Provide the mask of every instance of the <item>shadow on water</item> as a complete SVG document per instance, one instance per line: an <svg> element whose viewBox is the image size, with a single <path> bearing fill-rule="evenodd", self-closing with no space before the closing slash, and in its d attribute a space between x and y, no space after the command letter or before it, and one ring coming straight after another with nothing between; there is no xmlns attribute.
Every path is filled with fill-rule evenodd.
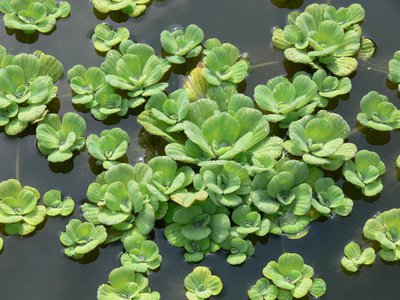
<svg viewBox="0 0 400 300"><path fill-rule="evenodd" d="M299 8L303 3L305 1L301 0L295 0L291 1L285 0L271 0L271 3L276 6L280 8L295 9Z"/></svg>

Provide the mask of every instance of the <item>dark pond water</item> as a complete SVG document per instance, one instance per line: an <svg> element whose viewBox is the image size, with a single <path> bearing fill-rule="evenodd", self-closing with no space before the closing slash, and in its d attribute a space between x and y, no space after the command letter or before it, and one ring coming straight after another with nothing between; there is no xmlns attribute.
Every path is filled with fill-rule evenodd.
<svg viewBox="0 0 400 300"><path fill-rule="evenodd" d="M395 167L395 160L400 150L400 133L374 134L370 132L361 132L355 127L360 98L372 89L387 95L393 103L399 104L397 91L388 88L386 80L387 62L395 51L400 49L400 42L398 38L400 1L394 0L360 1L368 13L363 26L364 33L372 38L378 45L377 53L369 63L361 63L352 81L353 88L349 96L338 101L332 107L334 111L343 115L354 130L349 139L361 149L368 149L378 152L388 167L384 179L384 189L379 198L367 199L351 187L344 185L344 191L355 200L353 213L348 218L334 218L327 221L313 223L309 235L299 240L292 240L282 237L272 237L256 244L256 254L241 267L230 267L225 260L226 253L209 256L202 262L223 279L224 289L218 299L246 299L247 288L262 276L262 268L271 260L275 260L284 251L300 253L310 265L314 266L317 274L326 280L329 289L324 299L361 299L366 300L385 299L399 299L398 290L400 271L400 264L388 265L378 259L372 267L365 267L357 274L349 276L342 272L340 264L343 248L351 239L362 243L362 227L365 221L379 211L399 206L399 175ZM56 30L50 35L41 35L28 41L22 41L20 36L7 32L0 20L0 41L11 53L30 52L39 49L55 56L62 61L66 70L77 64L82 64L87 67L100 64L104 58L95 53L89 37L96 24L104 22L128 27L135 41L145 42L160 51L159 34L163 29L194 23L203 28L207 37L216 37L236 45L244 52L248 52L253 65L258 65L248 77L246 93L251 96L256 85L265 82L272 77L294 71L290 64L283 62L283 54L271 47L271 27L283 26L289 9L277 7L283 2L264 0L155 0L145 15L137 19L104 18L94 14L90 0L69 0L72 7L72 14L68 19L59 21ZM68 222L68 218L52 218L32 236L22 239L16 236L4 236L5 249L0 256L0 299L11 300L47 300L96 299L97 286L107 281L108 272L119 266L119 256L122 251L122 244L114 244L100 250L90 263L84 264L72 261L63 255L63 248L57 238ZM43 193L49 189L56 188L73 197L78 205L84 202L87 185L96 178L90 167L88 153L81 153L72 163L59 166L50 165L36 148L35 137L32 133L22 137L10 137L0 133L0 180L18 177L24 185L35 186ZM161 228L154 233L164 259L159 272L150 275L150 286L161 293L162 299L171 300L184 299L183 279L193 269L194 265L185 263L180 250L170 246L163 236ZM128 154L130 164L144 160L155 152L155 141L147 136L137 124L135 114L121 121L116 125L130 132L131 142ZM71 93L65 76L59 83L59 114L74 110L71 103ZM98 122L88 113L80 113L87 120L89 133L98 133L103 129L117 126ZM177 88L183 79L175 75L170 78L171 88ZM335 6L348 5L350 1L330 1ZM71 218L80 216L80 209ZM313 1L304 1L303 7Z"/></svg>

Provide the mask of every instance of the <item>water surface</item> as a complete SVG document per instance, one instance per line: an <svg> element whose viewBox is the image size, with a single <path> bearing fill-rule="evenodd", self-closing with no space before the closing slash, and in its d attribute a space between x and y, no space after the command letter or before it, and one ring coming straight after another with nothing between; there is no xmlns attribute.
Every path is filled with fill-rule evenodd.
<svg viewBox="0 0 400 300"><path fill-rule="evenodd" d="M378 47L375 57L368 63L361 63L352 81L353 88L349 96L335 102L332 109L346 118L353 130L349 140L357 145L359 149L368 149L378 152L387 166L387 171L384 177L384 189L380 197L367 199L355 189L345 184L343 188L346 194L355 200L353 212L348 218L337 217L324 222L314 222L308 235L298 241L272 236L256 244L256 254L239 267L231 267L225 262L226 253L222 252L206 257L202 264L210 267L214 273L221 277L224 284L224 291L217 299L246 299L247 289L261 277L263 267L271 260L276 260L284 251L301 253L307 263L314 267L317 274L326 280L328 289L324 299L350 299L355 300L398 299L398 279L400 275L400 266L396 264L385 264L378 258L372 267L363 267L359 273L349 276L342 272L340 262L344 246L350 241L354 240L362 243L362 227L366 220L378 212L398 206L400 192L395 160L399 152L400 133L396 131L389 134L376 134L369 132L361 132L356 129L356 115L359 111L359 102L362 96L373 89L388 96L394 104L399 105L397 91L388 89L386 78L387 62L400 47L398 37L400 2L396 0L360 1L368 13L363 26L364 33L375 41ZM30 52L39 49L55 56L62 61L66 70L77 64L87 66L97 66L105 59L96 53L89 38L94 28L100 22L128 27L135 41L148 43L160 53L159 33L164 29L194 23L202 27L207 37L217 37L225 42L230 42L249 54L251 63L259 66L254 68L247 80L246 94L252 96L254 87L275 76L294 72L293 66L283 60L283 53L271 47L271 28L284 25L289 9L280 8L267 0L164 0L154 1L143 17L131 19L95 15L90 0L69 0L72 7L72 14L69 18L58 21L56 30L50 35L40 35L27 40L6 30L0 20L0 41L11 53ZM0 298L7 300L72 300L95 300L98 286L107 281L108 272L119 266L119 258L123 245L116 243L103 248L91 258L93 262L82 264L71 260L63 255L63 249L58 239L59 233L64 230L69 218L81 217L80 209L76 209L75 214L67 218L60 217L48 219L44 227L30 237L4 236L5 249L0 256ZM89 165L87 153L81 153L72 162L60 166L50 165L35 147L35 136L31 133L23 137L10 137L0 133L0 180L18 177L23 184L37 187L41 193L53 188L61 189L65 194L73 197L78 205L84 202L87 186L96 178ZM159 271L149 276L152 289L159 291L163 299L170 300L184 299L183 279L196 265L184 263L182 250L169 246L160 228L154 232L164 261ZM130 133L131 143L128 153L129 163L145 160L152 155L155 142L137 126L135 114L115 124L105 124L94 119L89 113L80 113L88 122L88 133L98 133L103 129L118 126ZM65 76L59 83L59 114L74 110L71 101L71 92ZM182 78L174 74L170 79L171 89L178 88ZM330 1L334 6L349 5L350 1ZM304 1L303 8L313 1Z"/></svg>

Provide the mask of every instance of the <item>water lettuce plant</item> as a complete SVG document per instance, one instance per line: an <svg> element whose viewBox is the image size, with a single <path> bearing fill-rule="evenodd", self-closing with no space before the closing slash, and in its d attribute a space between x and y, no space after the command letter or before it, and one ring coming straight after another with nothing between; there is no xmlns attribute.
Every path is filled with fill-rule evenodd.
<svg viewBox="0 0 400 300"><path fill-rule="evenodd" d="M32 34L37 31L41 33L48 33L55 27L57 19L67 17L70 13L71 8L68 2L61 2L59 3L55 0L2 0L0 4L0 12L4 14L3 22L6 27L10 29L22 30L26 34Z"/></svg>
<svg viewBox="0 0 400 300"><path fill-rule="evenodd" d="M154 135L160 136L169 142L177 142L179 139L179 132L183 130L182 125L183 121L187 118L191 106L188 97L188 92L183 89L178 89L168 95L162 92L155 94L149 98L145 105L145 110L137 117L137 122L144 127L146 131Z"/></svg>
<svg viewBox="0 0 400 300"><path fill-rule="evenodd" d="M266 116L267 120L274 123L279 122L279 126L282 127L287 128L291 122L295 121L304 116L312 113L319 103L313 100L316 98L318 89L316 83L309 77L305 75L299 75L291 82L286 78L282 76L276 77L268 81L266 85L259 85L255 87L254 97L257 104L262 110L269 112Z"/></svg>
<svg viewBox="0 0 400 300"><path fill-rule="evenodd" d="M318 102L318 107L325 107L328 103L330 99L349 93L352 87L350 78L346 77L338 78L339 77L329 75L324 69L319 69L311 75L311 74L302 71L298 72L294 75L294 79L298 76L305 75L311 78L317 85L318 90L318 94L314 101Z"/></svg>
<svg viewBox="0 0 400 300"><path fill-rule="evenodd" d="M123 130L117 127L109 130L104 130L100 133L100 137L94 134L90 134L87 138L86 143L87 149L90 155L96 159L96 163L103 166L104 169L108 169L114 165L119 163L118 159L119 159L125 155L130 141L129 135Z"/></svg>
<svg viewBox="0 0 400 300"><path fill-rule="evenodd" d="M197 190L202 190L206 191L210 199L218 206L236 207L244 202L242 196L249 194L251 190L251 181L246 168L235 162L231 161L216 161L212 163L203 165L200 169L199 173L194 177L194 185Z"/></svg>
<svg viewBox="0 0 400 300"><path fill-rule="evenodd" d="M212 115L205 120L198 120L197 124L191 121L184 121L182 125L184 132L187 137L185 144L175 143L168 144L165 149L166 154L173 159L187 163L197 164L203 161L216 160L214 159L225 160L231 160L240 154L245 152L265 141L269 131L269 125L266 117L259 111L255 109L246 107L242 107L236 112L223 112Z"/></svg>
<svg viewBox="0 0 400 300"><path fill-rule="evenodd" d="M365 150L361 150L355 155L354 162L352 160L346 161L343 170L343 174L346 180L354 185L362 191L365 196L372 196L376 195L382 191L383 187L381 177L385 172L385 164L381 161L380 156L376 153L372 151Z"/></svg>
<svg viewBox="0 0 400 300"><path fill-rule="evenodd" d="M28 54L24 53L14 56L7 54L5 49L0 45L0 60L4 62L0 67L0 124L8 135L17 135L26 129L29 124L35 124L41 121L46 115L48 111L47 107L50 102L56 97L58 89L54 84L63 74L63 67L60 61L55 58L40 51L36 51L32 54Z"/></svg>
<svg viewBox="0 0 400 300"><path fill-rule="evenodd" d="M82 223L79 219L71 219L66 226L66 231L61 233L59 238L62 245L67 248L63 251L66 255L75 259L80 259L86 254L92 251L100 245L106 241L107 235L105 227L100 225L96 226L89 222Z"/></svg>
<svg viewBox="0 0 400 300"><path fill-rule="evenodd" d="M63 199L60 191L56 190L53 189L46 192L43 197L43 202L46 204L47 208L46 212L48 216L52 216L51 217L60 215L63 216L67 216L73 213L75 205L73 198L67 197Z"/></svg>
<svg viewBox="0 0 400 300"><path fill-rule="evenodd" d="M87 197L89 201L82 206L83 215L86 220L96 225L100 224L106 226L109 231L117 231L115 239L119 239L124 233L128 233L136 228L142 235L147 235L153 228L156 219L162 219L166 211L166 200L151 192L148 187L151 183L153 173L151 168L147 165L142 163L137 163L134 167L124 163L116 165L101 174L97 177L96 181L90 184L87 191Z"/></svg>
<svg viewBox="0 0 400 300"><path fill-rule="evenodd" d="M160 38L162 46L164 50L167 54L166 58L170 63L175 64L182 64L186 62L186 59L194 58L200 55L202 50L202 46L201 44L204 38L204 34L201 28L194 24L186 26L185 30L180 29L176 29L172 31L165 30L161 32Z"/></svg>
<svg viewBox="0 0 400 300"><path fill-rule="evenodd" d="M11 234L26 235L34 231L36 227L43 222L46 216L46 207L37 204L40 199L40 194L37 189L29 186L22 186L18 180L14 179L10 179L0 183L0 223L4 224L4 229L7 234Z"/></svg>
<svg viewBox="0 0 400 300"><path fill-rule="evenodd" d="M141 274L135 272L131 267L124 267L117 268L111 271L109 275L109 284L102 284L99 288L97 292L97 299L100 300L117 299L142 300L159 300L161 295L157 292L152 292L148 285L148 279Z"/></svg>
<svg viewBox="0 0 400 300"><path fill-rule="evenodd" d="M233 84L237 84L241 82L246 78L250 71L250 65L248 61L240 56L240 53L237 47L228 43L221 44L220 40L214 39L210 39L205 42L205 56L203 60L204 67L203 74L208 83L212 85L219 86L224 82Z"/></svg>
<svg viewBox="0 0 400 300"><path fill-rule="evenodd" d="M287 298L278 297L278 299L289 299L296 298L296 299L304 297L308 294L314 297L320 297L325 294L326 286L325 282L319 278L317 279L313 278L314 274L314 269L310 266L305 264L303 258L299 255L295 253L284 253L279 257L277 262L273 261L269 262L263 270L263 273L265 277L272 281L274 285L283 290L289 291L291 295Z"/></svg>
<svg viewBox="0 0 400 300"><path fill-rule="evenodd" d="M223 286L222 282L218 276L212 274L209 268L203 266L195 267L191 273L187 275L184 281L184 284L187 291L186 294L186 298L190 300L199 300L208 299L212 296L218 295L222 290Z"/></svg>
<svg viewBox="0 0 400 300"><path fill-rule="evenodd" d="M375 251L371 246L363 250L362 251L360 245L355 242L350 242L345 246L344 251L344 255L341 260L341 264L347 271L352 272L357 272L360 266L365 265L370 265L374 263L376 256Z"/></svg>
<svg viewBox="0 0 400 300"><path fill-rule="evenodd" d="M147 184L147 188L162 201L167 201L170 199L176 202L181 202L177 199L183 197L180 195L181 191L185 195L186 188L191 184L195 176L195 172L188 166L183 166L178 168L176 161L166 156L159 156L152 159L148 162L148 165L152 171L151 184Z"/></svg>
<svg viewBox="0 0 400 300"><path fill-rule="evenodd" d="M229 252L227 258L227 262L232 265L239 265L245 262L248 257L254 255L255 251L255 248L251 241L238 236L242 236L236 232L236 228L232 228L229 237L221 244L221 248Z"/></svg>
<svg viewBox="0 0 400 300"><path fill-rule="evenodd" d="M128 29L124 27L121 27L116 30L112 30L109 25L105 24L98 24L95 28L94 32L92 36L92 40L94 44L95 49L100 52L106 52L110 50L115 46L116 46L122 42L129 39L130 33Z"/></svg>
<svg viewBox="0 0 400 300"><path fill-rule="evenodd" d="M251 286L248 291L248 296L250 300L273 300L277 299L279 294L279 290L275 285L271 284L269 280L265 278L262 278L257 281L255 285Z"/></svg>
<svg viewBox="0 0 400 300"><path fill-rule="evenodd" d="M297 63L306 64L316 69L326 67L331 72L337 76L347 76L356 70L358 64L357 59L358 53L362 51L362 56L367 58L373 55L374 49L369 42L363 41L362 32L360 25L363 21L366 13L360 4L352 4L348 7L342 7L338 9L328 4L311 4L305 8L304 12L293 12L288 15L288 24L284 29L276 28L273 32L272 42L275 47L284 51L285 57L290 61Z"/></svg>
<svg viewBox="0 0 400 300"><path fill-rule="evenodd" d="M56 114L48 114L36 129L37 142L38 148L42 154L47 156L48 161L55 163L65 161L69 159L73 156L73 151L79 151L85 146L85 139L82 135L86 132L86 123L84 119L75 113L70 112L65 114L62 119Z"/></svg>
<svg viewBox="0 0 400 300"><path fill-rule="evenodd" d="M120 11L125 14L131 17L136 17L140 15L145 12L147 6L150 2L150 0L91 0L96 10L102 13L109 13L115 11Z"/></svg>
<svg viewBox="0 0 400 300"><path fill-rule="evenodd" d="M352 159L358 150L354 144L344 142L350 134L350 127L340 115L321 110L315 116L309 115L297 121L293 122L289 125L289 134L290 140L287 140L284 144L285 149L291 154L295 156L301 156L306 163L313 165L318 165L327 170L335 170L342 166L344 162Z"/></svg>
<svg viewBox="0 0 400 300"><path fill-rule="evenodd" d="M390 60L388 65L389 69L389 73L388 78L393 83L398 85L398 89L400 92L400 51L396 51L393 56L393 59Z"/></svg>
<svg viewBox="0 0 400 300"><path fill-rule="evenodd" d="M145 44L134 43L130 41L126 41L126 43L122 43L120 47L121 52L114 50L110 50L107 54L106 59L100 67L106 74L105 79L108 84L115 88L126 92L128 96L128 108L134 108L146 102L146 98L163 91L168 87L168 83L164 82L160 82L171 66L166 60L161 59L155 55L154 49Z"/></svg>
<svg viewBox="0 0 400 300"><path fill-rule="evenodd" d="M231 224L228 214L229 212L225 207L217 206L210 200L207 200L198 202L187 208L179 206L175 204L170 204L168 214L165 219L168 225L165 227L164 234L167 239L174 247L185 247L185 260L191 262L196 262L202 260L205 254L218 250L218 245L224 241L229 236Z"/></svg>
<svg viewBox="0 0 400 300"><path fill-rule="evenodd" d="M137 232L133 231L129 236L125 238L123 242L125 253L122 254L120 259L123 266L131 267L135 272L143 273L147 273L156 269L160 266L162 259L161 255L159 253L159 249L156 243L152 241L146 239L144 236Z"/></svg>
<svg viewBox="0 0 400 300"><path fill-rule="evenodd" d="M396 261L400 260L400 244L399 240L400 230L400 209L396 208L390 210L381 212L374 217L368 220L365 224L363 228L363 233L366 238L372 241L376 241L380 244L381 248L379 252L380 257L385 261Z"/></svg>
<svg viewBox="0 0 400 300"><path fill-rule="evenodd" d="M360 106L362 112L357 115L357 120L364 126L380 131L389 131L400 128L400 111L396 107L396 106L389 102L388 98L385 96L380 94L375 91L371 91L361 99Z"/></svg>
<svg viewBox="0 0 400 300"><path fill-rule="evenodd" d="M311 203L314 209L319 213L324 216L328 217L333 214L336 214L342 216L346 216L350 214L352 210L353 206L353 201L350 199L345 197L343 191L337 186L332 178L321 178L316 180L313 186L313 189L315 193Z"/></svg>

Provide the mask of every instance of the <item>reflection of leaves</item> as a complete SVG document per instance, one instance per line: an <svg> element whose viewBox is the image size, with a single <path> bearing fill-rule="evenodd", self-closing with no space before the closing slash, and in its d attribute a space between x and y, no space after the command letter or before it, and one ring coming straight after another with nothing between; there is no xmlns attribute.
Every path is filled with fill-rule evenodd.
<svg viewBox="0 0 400 300"><path fill-rule="evenodd" d="M299 8L303 3L303 0L271 0L271 3L276 6L280 8L284 8L293 9Z"/></svg>
<svg viewBox="0 0 400 300"><path fill-rule="evenodd" d="M165 145L166 147L165 141L155 136L153 136L148 133L143 129L141 129L138 136L138 140L139 144L145 151L144 161L147 162L151 159L157 156L160 156L165 155L164 151Z"/></svg>

